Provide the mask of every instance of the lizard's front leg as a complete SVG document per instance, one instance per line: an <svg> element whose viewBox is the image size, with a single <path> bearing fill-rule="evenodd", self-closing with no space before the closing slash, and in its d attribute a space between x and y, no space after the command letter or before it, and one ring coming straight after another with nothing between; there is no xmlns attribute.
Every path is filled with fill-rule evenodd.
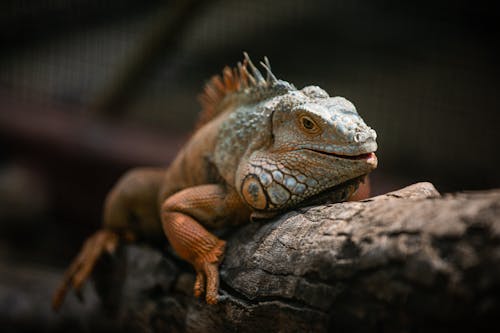
<svg viewBox="0 0 500 333"><path fill-rule="evenodd" d="M225 241L221 240L204 228L201 224L216 227L228 222L237 223L248 219L249 211L235 191L227 191L222 185L203 185L183 190L166 199L162 206L161 216L163 229L171 245L179 256L192 264L197 273L194 291L196 298L206 291L206 301L210 304L216 304L219 282L218 267L223 257L225 246Z"/></svg>

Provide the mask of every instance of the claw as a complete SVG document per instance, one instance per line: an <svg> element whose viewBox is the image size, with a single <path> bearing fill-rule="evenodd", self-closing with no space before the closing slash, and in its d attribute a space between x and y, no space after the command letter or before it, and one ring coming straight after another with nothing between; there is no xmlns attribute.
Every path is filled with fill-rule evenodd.
<svg viewBox="0 0 500 333"><path fill-rule="evenodd" d="M219 295L217 301L220 302L224 302L230 298L226 295Z"/></svg>

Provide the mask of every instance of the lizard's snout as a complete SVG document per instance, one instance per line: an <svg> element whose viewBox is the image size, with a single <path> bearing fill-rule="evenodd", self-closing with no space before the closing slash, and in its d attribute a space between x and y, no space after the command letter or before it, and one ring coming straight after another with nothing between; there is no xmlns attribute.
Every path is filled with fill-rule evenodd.
<svg viewBox="0 0 500 333"><path fill-rule="evenodd" d="M377 137L376 133L373 129L369 128L366 129L361 131L357 131L354 135L353 140L357 143L361 143L371 141L375 141Z"/></svg>

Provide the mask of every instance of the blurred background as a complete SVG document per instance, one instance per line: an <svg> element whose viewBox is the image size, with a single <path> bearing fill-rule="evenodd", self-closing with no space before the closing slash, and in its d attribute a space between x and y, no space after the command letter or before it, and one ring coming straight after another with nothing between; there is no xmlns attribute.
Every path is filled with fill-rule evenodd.
<svg viewBox="0 0 500 333"><path fill-rule="evenodd" d="M54 316L49 307L50 295L64 268L87 236L99 226L102 203L107 191L126 169L144 165L167 165L189 135L199 109L196 97L207 80L227 65L234 65L246 50L255 61L267 55L277 76L300 87L311 84L319 85L331 94L343 96L354 102L365 121L378 132L379 168L372 175L373 192L379 194L419 181L430 181L442 192L500 188L499 119L500 58L497 50L498 10L482 1L423 0L411 3L384 0L324 1L303 0L161 1L117 0L27 1L5 0L0 3L0 325L4 332L33 329L47 331L71 329L88 330L88 318L98 318L95 296L81 306L73 297L62 314Z"/></svg>

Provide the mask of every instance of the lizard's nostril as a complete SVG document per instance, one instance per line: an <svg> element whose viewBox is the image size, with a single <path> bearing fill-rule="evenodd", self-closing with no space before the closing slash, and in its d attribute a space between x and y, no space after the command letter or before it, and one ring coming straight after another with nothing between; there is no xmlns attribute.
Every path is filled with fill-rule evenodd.
<svg viewBox="0 0 500 333"><path fill-rule="evenodd" d="M355 142L360 142L362 138L362 135L360 133L356 133L358 134L355 134L354 139Z"/></svg>

